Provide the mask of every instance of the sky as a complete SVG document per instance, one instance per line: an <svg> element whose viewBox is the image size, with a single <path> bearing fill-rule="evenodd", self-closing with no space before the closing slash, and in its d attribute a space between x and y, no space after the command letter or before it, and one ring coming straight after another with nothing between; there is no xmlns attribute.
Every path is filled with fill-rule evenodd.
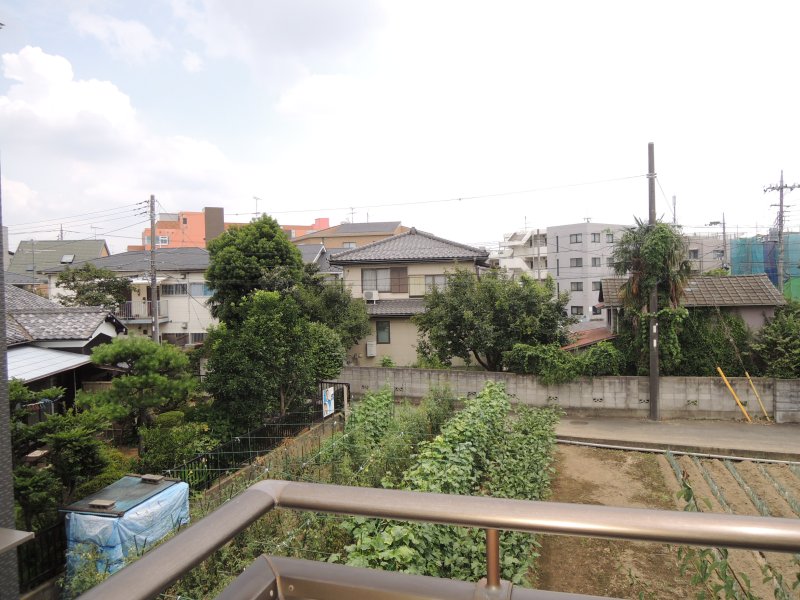
<svg viewBox="0 0 800 600"><path fill-rule="evenodd" d="M647 144L655 143L657 214L689 232L721 232L709 222L725 220L730 234L764 233L777 217L778 192L764 193L764 187L778 183L783 168L787 184L800 181L796 23L800 22L800 2L712 1L548 2L444 0L0 0L0 153L3 223L9 227L12 251L21 239L75 239L106 238L114 253L138 242L147 219L145 202L153 193L160 213L224 206L227 221L246 221L265 211L283 224L308 224L323 216L332 222L396 221L462 243L493 247L515 230L591 221L626 224L648 216ZM800 229L800 189L786 194L788 229Z"/></svg>

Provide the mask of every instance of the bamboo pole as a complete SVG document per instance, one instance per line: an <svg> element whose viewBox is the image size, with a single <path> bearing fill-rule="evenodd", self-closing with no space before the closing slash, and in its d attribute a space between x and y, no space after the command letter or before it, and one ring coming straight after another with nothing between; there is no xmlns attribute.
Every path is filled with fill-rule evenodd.
<svg viewBox="0 0 800 600"><path fill-rule="evenodd" d="M759 394L756 389L752 380L748 372L745 371L746 376L754 393L755 393L757 399L767 421L771 421L771 420L764 406Z"/></svg>
<svg viewBox="0 0 800 600"><path fill-rule="evenodd" d="M752 423L752 420L742 403L733 389L724 373L718 365L717 370L731 394L732 394L739 407L743 413L746 418L748 422Z"/></svg>

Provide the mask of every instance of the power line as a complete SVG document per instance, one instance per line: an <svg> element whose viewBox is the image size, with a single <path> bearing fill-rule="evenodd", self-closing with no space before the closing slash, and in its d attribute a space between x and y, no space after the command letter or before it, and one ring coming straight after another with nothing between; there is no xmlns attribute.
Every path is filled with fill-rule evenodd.
<svg viewBox="0 0 800 600"><path fill-rule="evenodd" d="M129 211L134 207L140 206L144 203L140 202L127 205L85 213L79 213L75 215L69 215L65 217L20 223L13 225L8 225L9 228L50 223L63 223L73 219L81 219L86 216L95 215L112 212L122 211L126 209Z"/></svg>

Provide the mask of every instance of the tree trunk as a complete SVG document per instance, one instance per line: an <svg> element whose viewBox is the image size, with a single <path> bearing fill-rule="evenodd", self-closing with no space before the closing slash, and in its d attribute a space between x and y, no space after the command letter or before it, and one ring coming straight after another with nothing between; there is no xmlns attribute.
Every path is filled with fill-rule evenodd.
<svg viewBox="0 0 800 600"><path fill-rule="evenodd" d="M286 393L285 395L285 391L282 386L279 390L280 400L280 410L281 416L285 416L286 412L285 399Z"/></svg>
<svg viewBox="0 0 800 600"><path fill-rule="evenodd" d="M493 370L487 366L487 362L482 359L481 358L477 352L473 350L472 353L476 360L482 367L488 371L489 371Z"/></svg>

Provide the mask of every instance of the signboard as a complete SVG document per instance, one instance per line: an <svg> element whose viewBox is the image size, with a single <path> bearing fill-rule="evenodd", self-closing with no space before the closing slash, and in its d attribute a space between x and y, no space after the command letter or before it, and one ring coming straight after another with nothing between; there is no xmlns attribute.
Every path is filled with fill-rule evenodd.
<svg viewBox="0 0 800 600"><path fill-rule="evenodd" d="M323 419L324 418L334 413L334 387L330 387L322 390Z"/></svg>

